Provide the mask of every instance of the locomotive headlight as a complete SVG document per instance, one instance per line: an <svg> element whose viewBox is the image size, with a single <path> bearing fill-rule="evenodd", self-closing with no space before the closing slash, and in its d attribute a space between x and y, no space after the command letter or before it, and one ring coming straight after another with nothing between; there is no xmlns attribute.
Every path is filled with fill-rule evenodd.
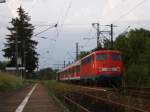
<svg viewBox="0 0 150 112"><path fill-rule="evenodd" d="M119 70L115 67L113 67L112 70L112 71L116 72L114 71L118 71Z"/></svg>
<svg viewBox="0 0 150 112"><path fill-rule="evenodd" d="M101 68L102 73L103 72L105 72L109 71L109 68Z"/></svg>
<svg viewBox="0 0 150 112"><path fill-rule="evenodd" d="M116 72L120 70L121 69L117 67L113 67L111 68L102 68L100 69L102 73L103 72L110 72L108 71Z"/></svg>

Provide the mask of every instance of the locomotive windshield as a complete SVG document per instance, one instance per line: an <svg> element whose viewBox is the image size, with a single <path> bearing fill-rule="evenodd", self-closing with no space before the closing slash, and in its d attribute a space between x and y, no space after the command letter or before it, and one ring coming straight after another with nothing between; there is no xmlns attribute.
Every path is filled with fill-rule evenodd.
<svg viewBox="0 0 150 112"><path fill-rule="evenodd" d="M99 61L106 60L107 60L107 54L97 54L96 56L96 60L101 60Z"/></svg>
<svg viewBox="0 0 150 112"><path fill-rule="evenodd" d="M121 59L121 58L120 54L112 54L112 60L115 61L120 61Z"/></svg>

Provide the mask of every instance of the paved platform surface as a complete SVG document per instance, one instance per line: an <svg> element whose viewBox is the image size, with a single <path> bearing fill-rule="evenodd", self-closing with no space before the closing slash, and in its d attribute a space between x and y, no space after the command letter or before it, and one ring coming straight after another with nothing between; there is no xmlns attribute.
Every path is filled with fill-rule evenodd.
<svg viewBox="0 0 150 112"><path fill-rule="evenodd" d="M20 104L25 97L31 89L33 86L34 85L29 85L27 86L26 86L15 91L8 92L2 93L0 93L0 112L15 112L15 111L18 106L19 104L20 106Z"/></svg>
<svg viewBox="0 0 150 112"><path fill-rule="evenodd" d="M56 105L52 98L48 95L48 91L47 90L43 85L40 84L39 83L33 92L26 106L27 107L25 107L23 112L60 112L60 110Z"/></svg>
<svg viewBox="0 0 150 112"><path fill-rule="evenodd" d="M23 110L23 112L60 112L60 109L53 100L48 94L48 92L47 88L40 84L38 84L33 92L30 97L28 101ZM18 107L22 102L27 95L31 90L33 87L33 85L29 85L27 86L26 86L15 91L8 92L2 93L4 92L0 92L0 112L15 112Z"/></svg>

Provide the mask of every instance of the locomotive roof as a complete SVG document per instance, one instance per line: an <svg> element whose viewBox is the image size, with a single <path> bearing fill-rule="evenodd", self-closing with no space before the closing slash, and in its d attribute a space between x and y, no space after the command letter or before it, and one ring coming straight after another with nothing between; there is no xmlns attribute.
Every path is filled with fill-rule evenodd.
<svg viewBox="0 0 150 112"><path fill-rule="evenodd" d="M86 56L79 60L82 60L94 54L103 53L120 53L120 51L116 50L98 50L100 51L95 51L90 53L90 54Z"/></svg>

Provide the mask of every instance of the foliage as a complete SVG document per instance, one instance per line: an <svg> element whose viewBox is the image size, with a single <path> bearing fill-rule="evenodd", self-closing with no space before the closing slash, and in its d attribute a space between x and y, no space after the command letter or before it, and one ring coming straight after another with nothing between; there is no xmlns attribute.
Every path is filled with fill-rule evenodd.
<svg viewBox="0 0 150 112"><path fill-rule="evenodd" d="M150 80L150 31L143 29L137 29L129 31L127 35L123 34L119 35L115 41L114 44L114 48L121 51L122 53L125 66L125 72L124 77L125 75L125 80L130 84L137 84L146 85L150 85L150 84L148 84Z"/></svg>
<svg viewBox="0 0 150 112"><path fill-rule="evenodd" d="M18 66L25 66L25 67L28 72L28 73L32 73L37 66L38 60L38 55L36 51L35 51L37 43L36 41L32 40L33 33L34 27L29 23L30 19L30 16L29 18L28 13L25 13L25 12L21 7L17 9L18 17L14 18L13 17L10 23L11 25L12 26L7 28L10 32L6 39L8 41L5 44L5 49L3 49L4 53L4 57L10 59L8 66L16 66L16 44L15 44L17 39L18 41L18 57L21 58L22 64Z"/></svg>
<svg viewBox="0 0 150 112"><path fill-rule="evenodd" d="M78 57L80 58L78 59L80 59L84 57L90 53L91 52L86 51L82 51L82 53L81 51Z"/></svg>
<svg viewBox="0 0 150 112"><path fill-rule="evenodd" d="M0 72L0 91L6 91L16 89L22 86L22 84L23 84L21 79L13 75L8 74Z"/></svg>
<svg viewBox="0 0 150 112"><path fill-rule="evenodd" d="M43 81L43 84L48 88L49 94L50 96L51 94L51 98L52 96L58 105L59 107L60 105L60 112L70 112L70 109L73 109L72 106L69 105L69 107L67 106L65 101L66 101L63 96L63 95L68 94L72 92L74 92L78 90L79 88L70 84L61 83L56 81L57 80L46 80L48 81ZM74 110L75 112L75 109Z"/></svg>
<svg viewBox="0 0 150 112"><path fill-rule="evenodd" d="M53 70L52 68L43 68L45 69L41 69L38 73L39 78L43 80L49 80L56 79L56 74L57 70Z"/></svg>
<svg viewBox="0 0 150 112"><path fill-rule="evenodd" d="M47 81L45 81L43 82L45 86L47 86L50 90L52 92L56 94L59 94L60 96L60 94L72 92L78 89L79 88L75 88L75 86L74 86L70 84L71 85L67 84L58 82L54 80L50 80L52 81L49 80Z"/></svg>
<svg viewBox="0 0 150 112"><path fill-rule="evenodd" d="M112 43L109 39L105 39L104 42L104 49L114 49L112 47Z"/></svg>
<svg viewBox="0 0 150 112"><path fill-rule="evenodd" d="M5 71L5 67L6 67L8 62L2 61L0 61L0 69L1 71Z"/></svg>

